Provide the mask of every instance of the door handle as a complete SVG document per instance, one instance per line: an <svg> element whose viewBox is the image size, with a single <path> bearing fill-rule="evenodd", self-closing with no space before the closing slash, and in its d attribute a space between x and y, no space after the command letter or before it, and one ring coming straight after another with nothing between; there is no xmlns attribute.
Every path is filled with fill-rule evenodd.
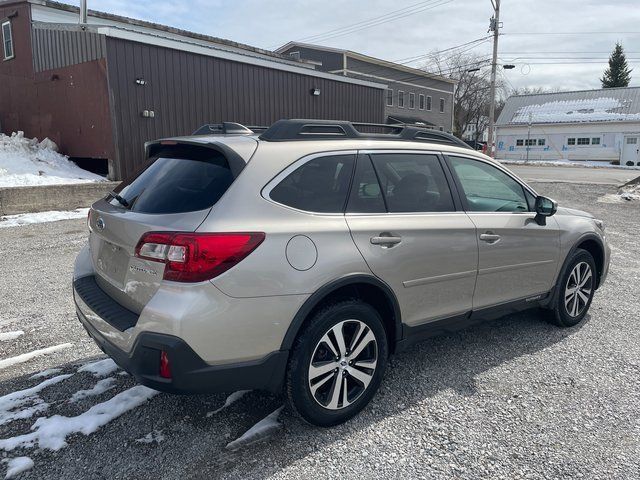
<svg viewBox="0 0 640 480"><path fill-rule="evenodd" d="M370 238L370 243L374 245L379 245L385 247L391 247L400 243L401 243L402 239L401 237L392 236L388 234L381 233L380 236L375 236Z"/></svg>
<svg viewBox="0 0 640 480"><path fill-rule="evenodd" d="M494 243L498 242L501 238L501 236L496 234L488 233L484 233L479 236L480 240L484 241L488 243Z"/></svg>

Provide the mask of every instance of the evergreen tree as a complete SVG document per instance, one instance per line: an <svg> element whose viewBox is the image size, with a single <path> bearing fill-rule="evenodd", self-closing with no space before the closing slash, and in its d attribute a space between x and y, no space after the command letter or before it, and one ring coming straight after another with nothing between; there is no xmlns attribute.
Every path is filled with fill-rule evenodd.
<svg viewBox="0 0 640 480"><path fill-rule="evenodd" d="M609 61L609 67L605 70L604 75L601 79L602 85L603 88L626 87L630 84L632 70L629 69L623 47L617 42L614 50L611 55Z"/></svg>

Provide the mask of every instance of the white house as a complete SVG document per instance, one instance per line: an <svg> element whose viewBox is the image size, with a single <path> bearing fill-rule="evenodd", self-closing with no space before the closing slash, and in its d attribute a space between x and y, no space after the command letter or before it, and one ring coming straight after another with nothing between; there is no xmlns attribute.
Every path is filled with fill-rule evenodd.
<svg viewBox="0 0 640 480"><path fill-rule="evenodd" d="M471 141L477 139L481 142L488 142L488 117L484 116L479 119L478 124L474 123L470 123L466 124L462 133L462 139ZM479 133L477 132L478 128L482 128L482 132Z"/></svg>
<svg viewBox="0 0 640 480"><path fill-rule="evenodd" d="M496 158L522 160L528 158L532 160L589 160L620 161L621 165L640 165L640 87L630 87L556 93L512 96L507 101L496 123Z"/></svg>

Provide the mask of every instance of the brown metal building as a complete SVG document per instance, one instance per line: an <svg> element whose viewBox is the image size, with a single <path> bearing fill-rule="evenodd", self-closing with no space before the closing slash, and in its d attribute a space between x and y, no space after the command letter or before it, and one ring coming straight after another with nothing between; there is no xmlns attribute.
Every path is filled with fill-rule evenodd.
<svg viewBox="0 0 640 480"><path fill-rule="evenodd" d="M189 134L202 124L233 121L249 125L268 125L281 118L314 118L341 119L364 122L384 122L384 84L317 71L312 64L237 43L109 14L89 11L88 23L78 24L79 8L43 0L0 1L0 24L10 24L3 28L4 61L0 62L0 130L5 133L23 130L27 136L54 139L63 153L73 158L85 159L84 167L108 165L110 178L121 179L132 173L142 160L143 144L148 140L168 136Z"/></svg>

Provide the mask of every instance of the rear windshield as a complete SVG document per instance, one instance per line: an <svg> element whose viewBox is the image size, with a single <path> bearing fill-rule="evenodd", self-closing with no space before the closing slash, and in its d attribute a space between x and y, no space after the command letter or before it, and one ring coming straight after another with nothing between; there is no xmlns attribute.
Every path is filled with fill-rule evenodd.
<svg viewBox="0 0 640 480"><path fill-rule="evenodd" d="M227 160L220 152L206 148L186 148L182 147L162 151L150 159L146 167L136 176L120 185L117 192L126 202L130 211L153 214L165 214L189 212L207 209L213 206L226 191L234 179ZM111 199L112 205L120 205L117 200Z"/></svg>

